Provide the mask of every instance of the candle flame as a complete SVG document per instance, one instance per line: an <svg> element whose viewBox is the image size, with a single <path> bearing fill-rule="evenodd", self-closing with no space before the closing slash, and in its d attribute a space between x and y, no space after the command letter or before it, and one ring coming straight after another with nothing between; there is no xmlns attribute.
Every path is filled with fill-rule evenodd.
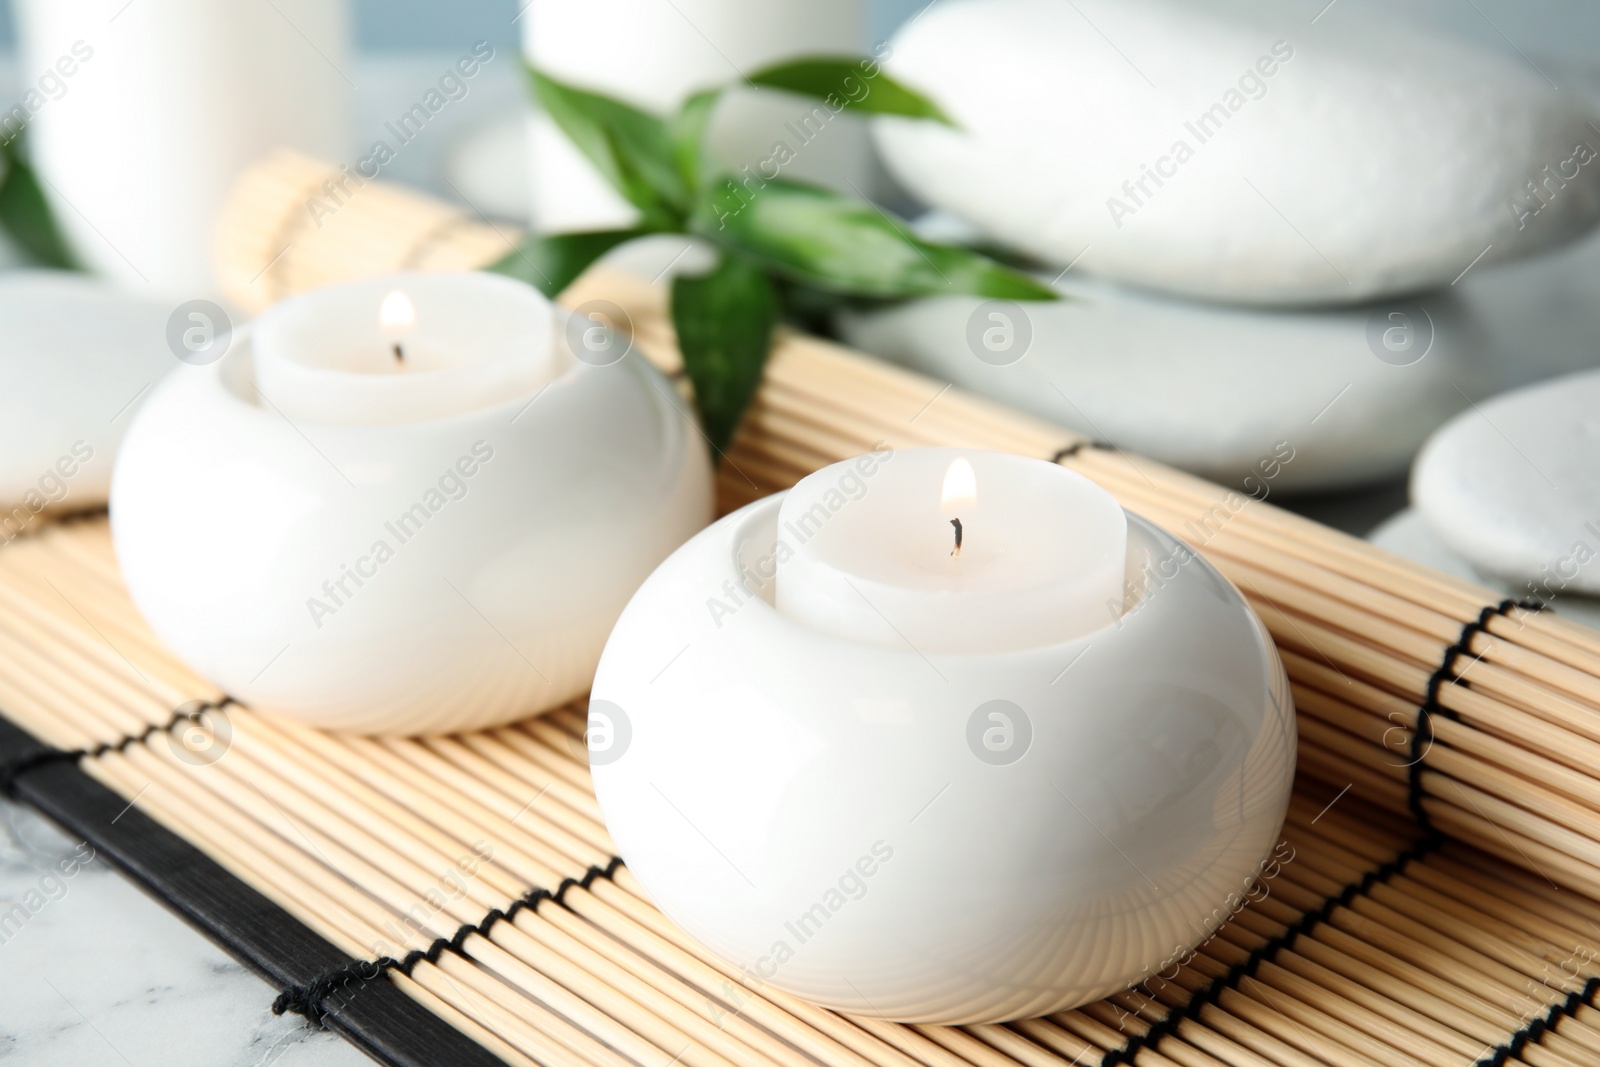
<svg viewBox="0 0 1600 1067"><path fill-rule="evenodd" d="M969 461L964 457L959 457L950 464L944 477L941 501L941 510L947 515L953 514L962 509L970 509L975 505L977 492L975 472Z"/></svg>
<svg viewBox="0 0 1600 1067"><path fill-rule="evenodd" d="M405 292L397 289L388 293L381 302L379 310L379 318L380 326L386 334L404 333L413 330L416 324L416 311L413 302Z"/></svg>

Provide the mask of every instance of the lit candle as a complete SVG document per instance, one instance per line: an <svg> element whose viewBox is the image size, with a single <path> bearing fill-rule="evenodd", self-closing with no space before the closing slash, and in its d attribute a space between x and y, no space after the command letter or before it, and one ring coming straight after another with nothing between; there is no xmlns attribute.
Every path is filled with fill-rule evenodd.
<svg viewBox="0 0 1600 1067"><path fill-rule="evenodd" d="M404 364L405 355L402 344L403 339L408 342L416 327L415 304L403 289L395 289L387 294L379 306L378 315L380 329L390 342L396 369L400 369Z"/></svg>
<svg viewBox="0 0 1600 1067"><path fill-rule="evenodd" d="M1041 460L959 449L917 449L858 456L726 516L674 552L636 592L612 630L591 687L588 740L593 787L615 848L657 908L736 972L834 1010L916 1023L968 1024L1048 1015L1129 987L1212 934L1225 913L1214 905L1269 870L1292 783L1297 738L1287 678L1265 628L1229 581L1169 533L1128 512L1082 476Z"/></svg>
<svg viewBox="0 0 1600 1067"><path fill-rule="evenodd" d="M491 726L564 704L587 690L607 634L640 581L712 516L711 467L702 435L660 372L640 356L599 364L577 359L560 314L532 287L500 276L408 274L321 289L276 305L214 362L176 367L141 401L116 464L109 502L117 560L131 597L162 641L195 670L241 701L327 727L389 734L454 732Z"/></svg>
<svg viewBox="0 0 1600 1067"><path fill-rule="evenodd" d="M254 376L258 395L292 421L356 425L393 425L455 416L533 395L554 380L567 361L553 341L550 304L523 282L483 273L393 275L319 289L282 302L263 314L254 326Z"/></svg>
<svg viewBox="0 0 1600 1067"><path fill-rule="evenodd" d="M1067 641L1111 624L1121 612L1127 566L1127 519L1111 495L1077 473L1040 460L992 452L933 448L901 450L864 468L855 460L825 468L801 480L780 504L774 602L780 612L815 629L860 642L926 653L985 653L1032 648Z"/></svg>

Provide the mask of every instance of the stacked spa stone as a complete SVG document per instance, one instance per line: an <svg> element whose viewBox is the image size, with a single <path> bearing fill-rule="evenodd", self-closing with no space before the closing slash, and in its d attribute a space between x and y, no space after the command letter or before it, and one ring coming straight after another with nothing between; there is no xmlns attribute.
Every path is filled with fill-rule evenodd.
<svg viewBox="0 0 1600 1067"><path fill-rule="evenodd" d="M1299 491L1353 486L1399 475L1429 432L1474 401L1517 379L1515 340L1474 310L1522 303L1494 298L1492 266L1573 240L1600 219L1600 141L1589 102L1558 93L1530 66L1360 10L1316 14L1273 4L1146 0L945 0L911 22L893 39L889 70L934 97L957 126L883 118L875 130L889 168L913 194L994 242L1033 258L1067 301L1019 305L952 297L845 317L841 327L850 343L1139 452L1232 484L1289 452L1274 486Z"/></svg>
<svg viewBox="0 0 1600 1067"><path fill-rule="evenodd" d="M157 380L185 361L205 360L205 343L221 340L217 355L226 347L228 328L216 306L200 300L176 307L129 294L87 275L28 270L0 272L0 444L0 548L35 525L40 515L105 507L116 451L133 412Z"/></svg>
<svg viewBox="0 0 1600 1067"><path fill-rule="evenodd" d="M1534 598L1588 625L1600 625L1600 370L1572 374L1510 392L1462 413L1434 434L1417 458L1410 481L1413 509L1383 525L1372 538L1382 546L1497 587L1516 599Z"/></svg>

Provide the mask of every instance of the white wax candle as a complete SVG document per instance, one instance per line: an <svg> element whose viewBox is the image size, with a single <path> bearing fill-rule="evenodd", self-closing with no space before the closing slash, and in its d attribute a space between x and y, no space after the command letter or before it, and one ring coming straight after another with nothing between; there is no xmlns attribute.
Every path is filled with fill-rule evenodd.
<svg viewBox="0 0 1600 1067"><path fill-rule="evenodd" d="M276 0L270 3L218 3L214 0L18 0L19 92L35 160L48 183L44 190L74 249L88 265L128 286L179 300L216 295L212 248L215 217L240 170L273 150L290 146L320 158L340 158L348 152L354 71L348 58L345 4L338 0ZM6 137L16 134L15 108L1 122Z"/></svg>
<svg viewBox="0 0 1600 1067"><path fill-rule="evenodd" d="M1109 494L1081 475L1045 461L986 451L930 448L881 453L829 466L801 480L781 503L777 533L775 603L779 611L818 630L856 641L924 653L979 653L1024 649L1067 641L1113 623L1122 609L1126 569L1127 523L1123 510Z"/></svg>
<svg viewBox="0 0 1600 1067"><path fill-rule="evenodd" d="M782 59L806 55L863 53L866 33L864 0L767 0L759 5L737 0L532 0L522 18L524 55L534 66L558 79L619 98L658 114L675 108L692 92L729 82ZM714 158L731 172L747 165L771 178L780 163L784 176L824 182L845 192L873 186L874 176L864 128L849 117L815 117L816 100L745 90L729 93L707 136ZM614 191L547 117L537 112L531 118L532 215L536 228L549 232L626 226L638 213ZM788 151L774 154L780 141Z"/></svg>
<svg viewBox="0 0 1600 1067"><path fill-rule="evenodd" d="M534 289L516 280L486 273L415 273L377 277L315 290L277 304L256 320L253 344L255 386L267 403L293 421L355 425L397 424L449 417L534 395L560 373L565 364L552 340L552 305Z"/></svg>

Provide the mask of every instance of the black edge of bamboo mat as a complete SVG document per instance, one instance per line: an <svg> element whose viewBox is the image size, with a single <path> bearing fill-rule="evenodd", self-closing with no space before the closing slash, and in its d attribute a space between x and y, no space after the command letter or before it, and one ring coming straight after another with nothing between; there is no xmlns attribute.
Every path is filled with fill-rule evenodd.
<svg viewBox="0 0 1600 1067"><path fill-rule="evenodd" d="M331 970L358 966L362 961L355 960L189 843L66 759L34 765L14 780L14 795L90 845L120 871L275 987L308 983ZM375 1060L398 1067L488 1067L501 1064L500 1059L387 981L372 981L328 994L325 1024ZM51 749L10 721L0 708L0 767Z"/></svg>

